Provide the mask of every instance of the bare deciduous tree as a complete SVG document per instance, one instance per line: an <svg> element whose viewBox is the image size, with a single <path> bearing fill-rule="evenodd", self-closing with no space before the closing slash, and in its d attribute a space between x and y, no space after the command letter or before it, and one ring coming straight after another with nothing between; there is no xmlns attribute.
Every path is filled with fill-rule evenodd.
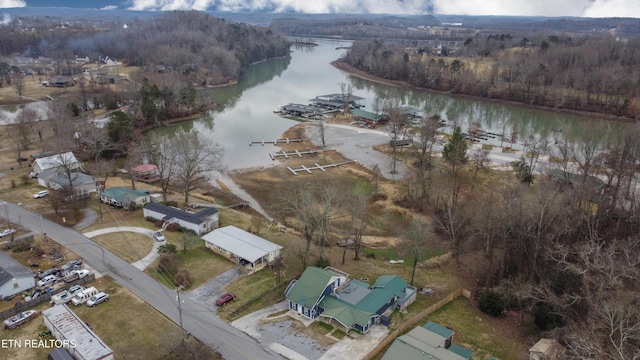
<svg viewBox="0 0 640 360"><path fill-rule="evenodd" d="M176 176L183 187L185 205L189 203L189 195L191 190L197 188L197 186L206 181L206 175L211 171L219 169L223 154L223 150L219 145L211 143L195 131L187 132L179 132L170 138L170 148L175 152Z"/></svg>

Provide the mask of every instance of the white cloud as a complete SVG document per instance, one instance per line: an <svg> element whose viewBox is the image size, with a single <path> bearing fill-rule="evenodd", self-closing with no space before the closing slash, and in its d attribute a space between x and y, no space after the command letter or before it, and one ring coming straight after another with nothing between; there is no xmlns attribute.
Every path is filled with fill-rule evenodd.
<svg viewBox="0 0 640 360"><path fill-rule="evenodd" d="M117 6L113 5L109 6L106 6L100 9L101 10L114 10L118 8Z"/></svg>
<svg viewBox="0 0 640 360"><path fill-rule="evenodd" d="M0 8L16 8L25 7L27 3L23 0L0 0Z"/></svg>
<svg viewBox="0 0 640 360"><path fill-rule="evenodd" d="M378 13L401 14L427 14L496 15L548 16L623 17L633 17L640 18L640 1L636 0L485 0L481 2L474 0L131 0L131 10L202 10L213 9L221 11L240 11L263 10L278 12L292 11L310 13ZM20 4L24 5L24 0L0 0L0 4Z"/></svg>

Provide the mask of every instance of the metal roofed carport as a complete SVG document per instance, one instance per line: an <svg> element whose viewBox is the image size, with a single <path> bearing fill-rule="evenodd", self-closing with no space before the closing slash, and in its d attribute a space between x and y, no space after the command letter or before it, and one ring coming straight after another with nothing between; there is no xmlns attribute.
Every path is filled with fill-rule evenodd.
<svg viewBox="0 0 640 360"><path fill-rule="evenodd" d="M240 229L234 226L227 226L215 230L201 237L205 242L207 247L231 259L237 260L239 263L243 259L250 263L254 271L275 260L280 254L281 246L266 240L260 237Z"/></svg>

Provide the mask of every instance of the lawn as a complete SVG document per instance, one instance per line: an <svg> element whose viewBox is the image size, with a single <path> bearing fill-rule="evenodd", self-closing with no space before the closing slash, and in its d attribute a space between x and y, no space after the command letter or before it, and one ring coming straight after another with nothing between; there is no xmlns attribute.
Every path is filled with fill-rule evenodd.
<svg viewBox="0 0 640 360"><path fill-rule="evenodd" d="M180 244L176 243L172 239L175 234L165 233L167 235L167 243L174 243L178 248L178 254L181 260L181 268L185 268L190 272L191 284L190 289L194 289L233 267L233 262L214 253L205 247L203 241L199 244L190 248L184 253L180 248ZM175 284L171 283L167 275L157 272L158 260L156 260L144 272L166 286L173 289Z"/></svg>
<svg viewBox="0 0 640 360"><path fill-rule="evenodd" d="M264 293L276 287L275 278L275 274L267 269L263 269L255 273L240 278L229 285L224 290L235 293L238 297L236 301L229 303L222 308L220 308L218 313L220 317L229 320L235 320L230 318L230 313L251 301L256 301L240 313L237 317L241 317L283 299L284 295L284 287L279 291L277 290L273 293L263 296ZM283 277L282 281L286 280Z"/></svg>
<svg viewBox="0 0 640 360"><path fill-rule="evenodd" d="M526 326L519 324L519 317L510 317L494 318L483 313L473 306L470 301L463 297L459 297L444 307L428 316L420 325L425 323L429 320L455 330L454 343L468 348L474 351L474 359L488 359L493 356L499 359L527 359L528 355L526 346L528 333Z"/></svg>
<svg viewBox="0 0 640 360"><path fill-rule="evenodd" d="M135 262L145 257L150 252L153 247L153 239L150 237L143 234L128 232L116 232L92 237L92 240L122 259L130 263Z"/></svg>
<svg viewBox="0 0 640 360"><path fill-rule="evenodd" d="M92 284L102 291L107 292L110 296L109 301L100 304L92 308L83 305L79 307L70 306L71 310L90 325L95 333L113 350L116 359L157 359L168 353L171 349L178 345L180 340L180 330L178 326L124 288L120 287L111 279L104 277ZM42 314L34 319L14 330L0 330L2 339L20 340L23 344L25 340L40 340L38 334L46 329ZM40 348L27 348L23 346L20 350L16 348L0 350L0 359L45 359L52 349ZM47 302L35 308L40 312L50 307ZM207 359L213 359L215 355L211 354ZM43 339L54 339L49 336Z"/></svg>

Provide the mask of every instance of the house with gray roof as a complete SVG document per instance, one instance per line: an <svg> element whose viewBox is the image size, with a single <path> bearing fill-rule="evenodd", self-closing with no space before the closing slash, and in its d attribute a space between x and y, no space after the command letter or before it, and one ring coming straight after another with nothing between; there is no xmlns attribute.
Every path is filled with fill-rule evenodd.
<svg viewBox="0 0 640 360"><path fill-rule="evenodd" d="M165 224L177 223L182 227L191 230L199 236L207 233L215 229L219 226L218 210L214 208L205 208L196 212L191 212L157 203L146 203L143 208L143 216L146 218L151 218L159 220L163 220Z"/></svg>
<svg viewBox="0 0 640 360"><path fill-rule="evenodd" d="M0 251L0 299L8 296L12 296L21 292L35 287L35 281L33 272L3 251Z"/></svg>
<svg viewBox="0 0 640 360"><path fill-rule="evenodd" d="M452 343L454 331L430 321L422 326L417 326L406 334L396 338L382 358L384 360L393 360L397 359L410 360L426 359L439 360L470 360L474 352L464 347Z"/></svg>
<svg viewBox="0 0 640 360"><path fill-rule="evenodd" d="M202 238L205 242L205 246L217 253L230 259L238 263L246 268L252 273L261 269L275 261L280 255L283 246L271 242L258 236L240 229L234 226L225 226L203 236Z"/></svg>
<svg viewBox="0 0 640 360"><path fill-rule="evenodd" d="M67 190L71 188L70 183L72 186L75 193L84 193L95 192L97 191L96 182L92 176L79 172L72 172L71 175L71 182L70 182L66 172L53 170L46 170L38 175L38 185L55 190Z"/></svg>
<svg viewBox="0 0 640 360"><path fill-rule="evenodd" d="M71 342L73 346L66 347L67 351L71 354L74 359L81 359L110 360L114 359L113 352L110 347L95 334L89 327L86 322L82 321L75 313L68 308L66 304L58 304L42 311L45 326L57 340Z"/></svg>
<svg viewBox="0 0 640 360"><path fill-rule="evenodd" d="M307 267L299 279L291 282L285 292L285 296L289 303L289 310L310 319L319 318L324 321L341 327L347 332L353 329L365 333L374 325L380 322L381 316L389 314L397 309L404 309L416 300L417 289L395 275L385 275L377 279L373 285L357 279L350 280L347 274L332 268Z"/></svg>

